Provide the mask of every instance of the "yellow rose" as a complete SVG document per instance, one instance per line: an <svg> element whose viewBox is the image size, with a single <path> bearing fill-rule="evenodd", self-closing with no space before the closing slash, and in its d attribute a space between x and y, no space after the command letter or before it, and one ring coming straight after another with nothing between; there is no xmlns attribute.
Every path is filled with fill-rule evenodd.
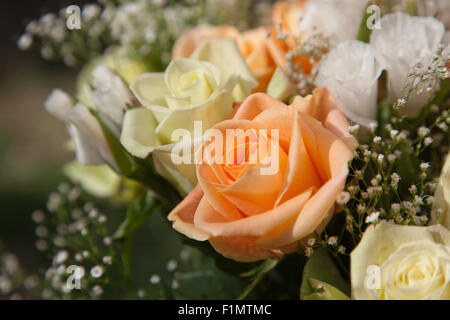
<svg viewBox="0 0 450 320"><path fill-rule="evenodd" d="M432 213L432 223L439 223L445 226L450 229L450 154L449 154L444 164L437 188L434 197L435 199L433 204ZM439 209L440 213L437 214Z"/></svg>
<svg viewBox="0 0 450 320"><path fill-rule="evenodd" d="M351 254L351 273L352 299L404 300L441 299L445 300L450 299L450 231L441 225L425 227L396 225L382 220L378 225L369 227L366 231L361 241Z"/></svg>
<svg viewBox="0 0 450 320"><path fill-rule="evenodd" d="M146 158L152 153L155 161L157 170L164 175L182 191L188 194L197 182L194 164L175 164L172 160L171 152L175 144L180 141L182 137L171 137L176 129L186 129L190 133L194 133L194 121L201 121L203 131L208 129L217 123L229 118L233 109L233 102L243 100L257 84L251 72L241 54L234 40L230 39L209 39L204 41L198 46L189 59L183 58L174 59L163 73L147 73L140 76L131 86L132 91L144 107L128 110L125 114L121 136L121 144L133 155L140 158Z"/></svg>

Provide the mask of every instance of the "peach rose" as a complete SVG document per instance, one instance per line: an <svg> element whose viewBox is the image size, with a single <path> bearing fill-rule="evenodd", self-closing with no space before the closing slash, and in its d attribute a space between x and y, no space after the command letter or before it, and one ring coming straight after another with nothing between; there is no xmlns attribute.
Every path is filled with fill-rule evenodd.
<svg viewBox="0 0 450 320"><path fill-rule="evenodd" d="M273 24L277 25L281 25L282 29L290 32L295 36L299 36L299 24L302 17L304 13L305 7L307 0L297 0L295 1L280 1L275 3L272 9L271 16Z"/></svg>
<svg viewBox="0 0 450 320"><path fill-rule="evenodd" d="M167 216L175 229L191 238L198 240L208 240L217 251L226 257L239 261L248 262L278 256L296 249L297 243L316 230L320 231L333 212L336 198L344 187L348 172L348 162L352 159L356 141L348 132L348 124L344 114L340 111L326 89L321 88L314 91L313 95L304 98L296 97L290 107L262 93L257 93L250 96L239 106L232 119L218 123L214 128L226 137L223 146L228 144L226 130L231 129L248 131L265 129L268 133L277 130L277 140L273 134L268 134L264 139L277 143L270 152L276 152L279 164L278 169L274 174L266 175L262 174L263 161L250 162L256 152L250 143L238 144L238 148L245 148L244 158L234 155L234 162L222 161L226 164L205 161L197 165L198 186ZM201 151L211 148L211 144L203 142ZM253 135L257 139L263 139L262 135ZM222 150L213 150L213 154Z"/></svg>
<svg viewBox="0 0 450 320"><path fill-rule="evenodd" d="M174 45L172 53L173 58L189 57L202 40L209 38L220 38L225 37L235 39L242 54L260 85L253 89L253 92L261 92L265 91L274 72L278 66L286 72L286 53L295 46L295 42L293 36L299 36L298 29L298 24L300 19L303 14L305 0L300 0L291 2L277 2L272 9L272 20L274 25L281 25L284 32L289 32L290 36L284 41L277 40L278 29L273 27L262 27L241 33L234 26L214 26L203 24L195 27L182 34L177 40ZM301 64L306 73L310 73L311 67L308 57L300 59L296 62Z"/></svg>
<svg viewBox="0 0 450 320"><path fill-rule="evenodd" d="M241 34L237 29L231 26L213 26L204 24L193 28L182 34L177 40L174 45L172 53L172 58L178 58L189 57L194 50L204 39L211 38L231 38L235 39L241 52L249 67L258 81L259 85L252 92L260 92L265 90L277 66L285 66L286 63L285 52L272 38L266 38L269 33L269 29L263 27L245 32Z"/></svg>

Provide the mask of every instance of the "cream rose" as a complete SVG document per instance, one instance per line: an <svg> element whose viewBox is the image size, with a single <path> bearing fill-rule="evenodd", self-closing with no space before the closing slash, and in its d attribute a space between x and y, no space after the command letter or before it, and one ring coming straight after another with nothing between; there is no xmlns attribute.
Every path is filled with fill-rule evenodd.
<svg viewBox="0 0 450 320"><path fill-rule="evenodd" d="M368 228L359 244L351 254L351 273L352 299L405 300L442 299L450 299L450 231L440 225L424 227L396 225L388 222L383 221L379 224Z"/></svg>
<svg viewBox="0 0 450 320"><path fill-rule="evenodd" d="M243 100L257 84L251 72L239 51L235 41L231 39L209 39L204 41L198 46L189 59L183 58L174 59L169 65L164 73L146 73L140 76L131 86L132 91L144 107L128 110L125 115L120 140L124 147L133 155L140 158L146 158L152 153L158 170L177 186L183 192L189 192L197 182L194 164L175 164L172 160L171 152L175 144L180 141L182 137L171 137L176 129L186 129L192 134L194 130L194 121L201 121L203 130L210 128L217 123L230 117L233 109L233 102Z"/></svg>

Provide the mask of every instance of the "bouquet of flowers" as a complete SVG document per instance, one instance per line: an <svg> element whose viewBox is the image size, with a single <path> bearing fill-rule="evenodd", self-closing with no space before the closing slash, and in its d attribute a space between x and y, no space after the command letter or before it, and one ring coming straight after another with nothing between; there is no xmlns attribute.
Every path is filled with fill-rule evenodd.
<svg viewBox="0 0 450 320"><path fill-rule="evenodd" d="M72 183L64 183L50 195L46 210L38 210L31 215L36 224L37 248L45 253L49 262L39 275L27 275L13 254L4 251L1 268L0 289L11 296L25 288L29 296L50 299L112 298L117 299L242 299L247 298L325 300L348 299L450 299L450 160L449 154L450 96L450 9L448 1L324 0L264 1L186 0L114 1L105 0L80 8L73 5L29 23L18 44L22 50L38 48L45 59L59 61L81 70L73 96L56 88L44 103L47 111L66 124L76 159L62 168Z"/></svg>

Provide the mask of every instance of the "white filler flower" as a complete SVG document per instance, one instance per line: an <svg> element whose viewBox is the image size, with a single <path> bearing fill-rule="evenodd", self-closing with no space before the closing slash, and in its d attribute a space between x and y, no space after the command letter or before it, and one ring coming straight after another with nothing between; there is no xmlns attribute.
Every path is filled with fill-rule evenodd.
<svg viewBox="0 0 450 320"><path fill-rule="evenodd" d="M317 86L327 88L336 100L338 105L348 118L368 128L372 122L376 119L377 101L377 80L382 71L382 67L375 57L375 50L368 44L355 40L349 40L343 42L325 56L319 66L319 72L316 81Z"/></svg>
<svg viewBox="0 0 450 320"><path fill-rule="evenodd" d="M421 17L411 16L402 12L396 12L384 16L381 21L382 28L373 30L370 39L370 44L375 48L377 60L381 62L387 71L388 77L388 88L389 96L392 101L402 98L406 94L403 91L408 75L416 64L421 63L425 69L431 62L434 55L442 42L445 30L444 25L437 19L430 17ZM403 109L406 114L411 115L416 115L429 100L434 91L425 91L418 95L413 94Z"/></svg>

